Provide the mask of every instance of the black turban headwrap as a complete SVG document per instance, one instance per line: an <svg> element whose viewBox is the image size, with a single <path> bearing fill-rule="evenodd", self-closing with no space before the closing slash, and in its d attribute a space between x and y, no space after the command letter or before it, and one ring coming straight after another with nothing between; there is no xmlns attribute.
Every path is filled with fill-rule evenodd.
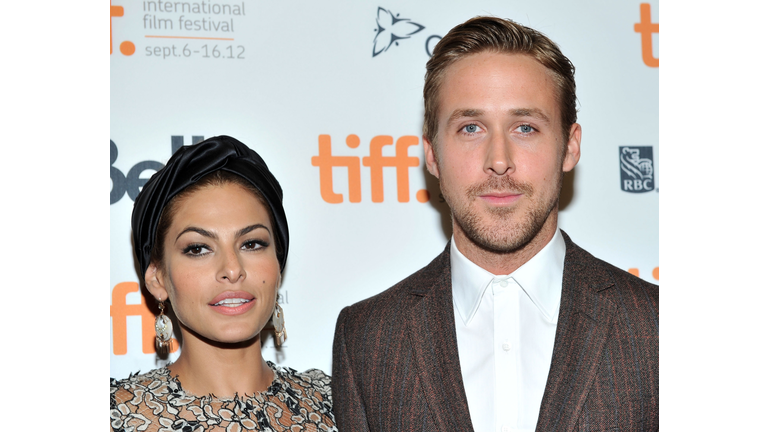
<svg viewBox="0 0 768 432"><path fill-rule="evenodd" d="M230 172L244 178L260 191L268 204L275 221L274 234L279 241L282 247L277 256L282 273L285 266L288 251L289 237L288 225L282 204L282 189L262 158L255 152L239 141L231 137L222 135L205 140L190 146L182 146L171 157L167 164L153 175L142 188L135 201L132 216L133 247L141 269L142 279L149 265L157 227L163 210L173 197L205 176L219 170Z"/></svg>

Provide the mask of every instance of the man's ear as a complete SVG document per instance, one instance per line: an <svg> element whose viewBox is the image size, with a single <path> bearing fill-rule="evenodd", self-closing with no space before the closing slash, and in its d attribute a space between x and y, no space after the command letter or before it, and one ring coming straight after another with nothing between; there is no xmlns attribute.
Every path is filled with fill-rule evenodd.
<svg viewBox="0 0 768 432"><path fill-rule="evenodd" d="M165 282L163 273L154 263L150 263L145 273L145 283L147 288L154 298L160 301L164 301L169 297L165 286Z"/></svg>
<svg viewBox="0 0 768 432"><path fill-rule="evenodd" d="M425 135L422 138L424 144L425 158L425 163L428 170L432 175L439 179L439 168L435 151L432 144L429 139Z"/></svg>
<svg viewBox="0 0 768 432"><path fill-rule="evenodd" d="M566 144L566 149L565 156L563 160L563 172L570 172L576 165L580 158L581 127L578 123L574 123L571 127L568 141Z"/></svg>

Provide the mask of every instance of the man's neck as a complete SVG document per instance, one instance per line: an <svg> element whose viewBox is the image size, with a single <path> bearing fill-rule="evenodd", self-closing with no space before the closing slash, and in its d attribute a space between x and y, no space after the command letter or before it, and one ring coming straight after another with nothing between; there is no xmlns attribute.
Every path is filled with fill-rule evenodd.
<svg viewBox="0 0 768 432"><path fill-rule="evenodd" d="M513 251L507 252L494 252L483 248L467 237L463 230L454 221L453 226L454 240L459 251L468 259L480 267L495 275L505 275L510 274L527 262L546 246L553 237L557 229L557 215L554 211L533 238L521 247Z"/></svg>

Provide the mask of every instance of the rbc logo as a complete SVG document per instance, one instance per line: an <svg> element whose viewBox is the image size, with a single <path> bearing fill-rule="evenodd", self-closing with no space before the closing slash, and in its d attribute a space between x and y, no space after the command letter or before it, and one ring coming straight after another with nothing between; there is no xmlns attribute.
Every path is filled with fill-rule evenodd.
<svg viewBox="0 0 768 432"><path fill-rule="evenodd" d="M653 158L653 147L649 146L641 146L637 147L619 147L621 184L621 189L626 192L637 193L649 192L655 189L654 179Z"/></svg>

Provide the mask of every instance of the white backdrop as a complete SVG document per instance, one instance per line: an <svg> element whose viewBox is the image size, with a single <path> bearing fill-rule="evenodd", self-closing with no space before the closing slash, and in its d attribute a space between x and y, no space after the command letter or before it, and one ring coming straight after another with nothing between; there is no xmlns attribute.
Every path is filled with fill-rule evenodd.
<svg viewBox="0 0 768 432"><path fill-rule="evenodd" d="M579 122L583 128L582 157L573 175L566 178L559 223L575 242L598 257L659 284L658 202L659 198L658 57L658 2L549 0L540 2L506 1L296 1L290 2L222 1L174 2L111 0L111 181L110 274L111 376L119 379L139 370L146 371L163 363L153 351L151 312L143 306L130 241L130 215L136 191L170 156L175 146L222 134L232 135L258 152L281 183L291 236L289 257L281 291L289 339L279 351L267 343L264 357L300 370L315 367L330 372L333 331L337 314L345 306L382 291L428 263L444 248L450 235L448 209L440 199L436 183L424 168L421 141L423 76L431 47L452 27L473 16L489 14L512 19L541 31L557 42L576 67ZM417 140L420 144L409 147L408 155L419 159L419 166L410 168L408 183L398 185L394 168L384 167L383 202L372 202L371 168L362 165L376 136ZM313 164L325 135L329 136L332 155L358 157L360 172L360 202L351 202L346 167L332 168L333 192L341 195L341 203L328 203L321 193L320 167ZM398 202L398 186L407 192L408 202ZM384 146L383 156L395 156L395 145ZM421 203L422 191L429 191L429 200ZM643 8L651 15L641 20Z"/></svg>

